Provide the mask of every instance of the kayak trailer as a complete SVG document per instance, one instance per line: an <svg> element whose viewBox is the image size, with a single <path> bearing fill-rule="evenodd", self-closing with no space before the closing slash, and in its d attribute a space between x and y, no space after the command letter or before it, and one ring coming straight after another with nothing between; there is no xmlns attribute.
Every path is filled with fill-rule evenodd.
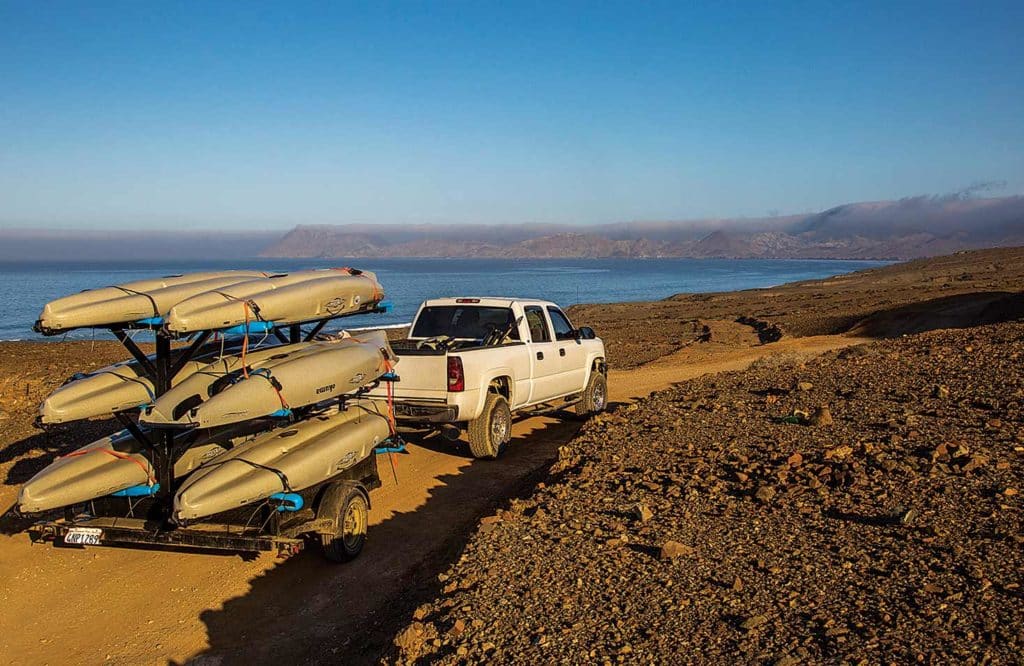
<svg viewBox="0 0 1024 666"><path fill-rule="evenodd" d="M37 522L28 531L33 542L48 542L63 546L141 546L245 552L273 552L283 557L301 552L310 536L320 539L326 557L333 561L347 561L359 555L365 541L370 492L381 485L375 456L370 456L338 477L302 492L301 509L287 512L278 510L287 500L273 501L224 515L225 522L200 522L184 526L168 524L163 517L165 507L160 496L139 499L106 497L90 501L85 507L67 508L62 519Z"/></svg>
<svg viewBox="0 0 1024 666"><path fill-rule="evenodd" d="M243 552L274 552L283 556L299 553L310 540L319 541L328 560L345 561L358 556L365 542L371 491L381 486L375 453L317 485L294 492L285 492L195 522L171 521L174 497L185 478L175 478L174 465L190 446L176 441L174 429L143 430L129 411L114 413L122 426L150 452L156 485L137 494L133 488L64 508L62 517L42 520L29 527L28 533L33 542L46 542L65 547L106 546L145 547ZM122 343L153 384L154 400L168 391L176 374L212 339L217 330L203 330L190 334L190 344L174 347L177 335L168 331L158 316L150 320L87 328L108 330ZM276 337L283 344L313 341L329 321L344 315L389 312L389 302L367 302L356 312L348 312L313 321L271 327L260 332ZM137 331L152 331L155 336L155 355L147 356L132 338ZM404 450L402 440L396 435L382 443L376 453ZM375 382L339 399L341 404L356 399L379 384ZM377 381L398 381L398 377L391 373Z"/></svg>

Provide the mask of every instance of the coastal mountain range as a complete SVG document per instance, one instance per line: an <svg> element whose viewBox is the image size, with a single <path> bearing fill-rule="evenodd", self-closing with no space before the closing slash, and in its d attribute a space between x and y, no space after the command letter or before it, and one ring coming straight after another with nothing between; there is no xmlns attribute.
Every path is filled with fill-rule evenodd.
<svg viewBox="0 0 1024 666"><path fill-rule="evenodd" d="M938 197L915 197L892 201L853 203L812 214L758 218L700 220L673 222L638 222L590 226L568 225L300 225L262 251L265 257L439 257L520 258L657 258L661 257L726 258L906 259L946 254L960 250L1024 244L1024 196L977 199L961 195Z"/></svg>
<svg viewBox="0 0 1024 666"><path fill-rule="evenodd" d="M910 259L988 247L1024 245L1024 196L977 198L968 193L841 205L822 212L799 215L681 221L629 222L602 225L542 224L376 224L300 225L289 231L173 231L169 230L85 231L0 228L0 261L205 260L234 260L254 257L287 258L465 257L470 258L646 258Z"/></svg>

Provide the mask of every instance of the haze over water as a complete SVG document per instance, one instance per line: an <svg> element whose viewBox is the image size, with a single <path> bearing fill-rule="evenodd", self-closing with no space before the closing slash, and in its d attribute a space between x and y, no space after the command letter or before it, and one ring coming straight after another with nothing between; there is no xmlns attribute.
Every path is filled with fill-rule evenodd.
<svg viewBox="0 0 1024 666"><path fill-rule="evenodd" d="M882 265L888 262L870 261L679 259L511 260L471 259L375 259L371 260L311 259L255 259L242 262L216 262L78 263L0 263L0 340L59 340L63 337L44 338L30 330L45 302L86 289L176 273L237 268L250 268L271 272L348 265L376 272L393 304L393 313L359 316L338 320L329 330L410 322L421 300L447 296L495 295L543 298L562 304L657 300L682 292L705 292L767 287L797 280L816 279ZM94 335L90 330L69 333L72 338L89 339ZM113 337L98 330L96 338Z"/></svg>

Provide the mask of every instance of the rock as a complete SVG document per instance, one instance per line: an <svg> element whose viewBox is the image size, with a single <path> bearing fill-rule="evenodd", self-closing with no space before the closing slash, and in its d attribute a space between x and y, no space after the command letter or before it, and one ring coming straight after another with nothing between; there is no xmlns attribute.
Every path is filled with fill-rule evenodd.
<svg viewBox="0 0 1024 666"><path fill-rule="evenodd" d="M814 384L810 382L806 381L800 381L802 382L797 382L796 386L797 390L806 392L812 390L814 386Z"/></svg>
<svg viewBox="0 0 1024 666"><path fill-rule="evenodd" d="M691 546L676 541L668 540L662 546L660 552L660 559L671 559L682 556L688 556L694 554L696 549Z"/></svg>
<svg viewBox="0 0 1024 666"><path fill-rule="evenodd" d="M827 451L825 455L826 459L838 460L842 460L850 456L853 452L853 447L846 445L841 445L843 446L836 447Z"/></svg>
<svg viewBox="0 0 1024 666"><path fill-rule="evenodd" d="M776 490L769 486L760 486L755 493L755 498L761 502L766 504L771 502L774 498L776 494Z"/></svg>
<svg viewBox="0 0 1024 666"><path fill-rule="evenodd" d="M822 405L817 408L811 416L809 420L809 424L816 426L827 426L833 424L833 419L829 407L826 405Z"/></svg>
<svg viewBox="0 0 1024 666"><path fill-rule="evenodd" d="M650 508L644 504L640 504L633 508L633 516L642 522L648 522L654 515Z"/></svg>
<svg viewBox="0 0 1024 666"><path fill-rule="evenodd" d="M799 452L795 452L787 458L787 462L791 467L795 467L800 466L803 462L803 456Z"/></svg>
<svg viewBox="0 0 1024 666"><path fill-rule="evenodd" d="M932 396L936 398L943 399L949 398L950 392L948 387L944 385L938 385L933 388Z"/></svg>
<svg viewBox="0 0 1024 666"><path fill-rule="evenodd" d="M967 473L983 467L987 464L988 460L985 456L977 455L973 455L961 468L961 472Z"/></svg>
<svg viewBox="0 0 1024 666"><path fill-rule="evenodd" d="M424 628L422 624L418 622L414 622L396 636L394 640L394 644L409 657L414 657L419 654L420 650L424 643L423 635L424 633Z"/></svg>
<svg viewBox="0 0 1024 666"><path fill-rule="evenodd" d="M449 632L456 636L461 636L465 632L466 626L465 622L461 619L457 619L451 628Z"/></svg>
<svg viewBox="0 0 1024 666"><path fill-rule="evenodd" d="M766 623L768 620L767 616L763 615L755 615L747 618L740 625L742 629L749 631Z"/></svg>

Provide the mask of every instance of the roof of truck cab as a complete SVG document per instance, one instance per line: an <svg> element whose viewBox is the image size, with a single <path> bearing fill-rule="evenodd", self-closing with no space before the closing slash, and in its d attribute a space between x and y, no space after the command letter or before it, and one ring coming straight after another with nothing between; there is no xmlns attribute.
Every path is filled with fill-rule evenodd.
<svg viewBox="0 0 1024 666"><path fill-rule="evenodd" d="M518 304L537 305L559 307L558 305L552 302L540 299L513 297L483 296L460 296L425 300L423 305L427 307L436 306L465 305L476 305L488 307L509 307L513 304ZM464 302L468 300L473 302Z"/></svg>

